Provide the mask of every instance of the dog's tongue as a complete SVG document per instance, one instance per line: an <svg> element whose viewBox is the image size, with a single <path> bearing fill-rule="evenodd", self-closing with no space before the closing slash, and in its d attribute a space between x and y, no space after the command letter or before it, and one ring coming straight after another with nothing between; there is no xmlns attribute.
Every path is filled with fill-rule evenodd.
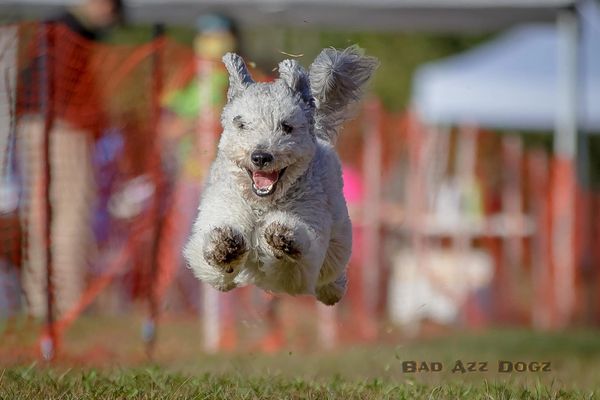
<svg viewBox="0 0 600 400"><path fill-rule="evenodd" d="M257 171L252 173L252 178L255 185L258 189L264 189L269 187L275 183L278 180L279 172L277 171L268 172L264 171Z"/></svg>

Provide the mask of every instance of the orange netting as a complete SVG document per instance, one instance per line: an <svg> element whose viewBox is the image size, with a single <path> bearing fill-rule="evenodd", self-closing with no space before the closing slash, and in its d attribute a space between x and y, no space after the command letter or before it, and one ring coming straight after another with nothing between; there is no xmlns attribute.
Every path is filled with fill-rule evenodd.
<svg viewBox="0 0 600 400"><path fill-rule="evenodd" d="M64 26L55 24L27 23L0 28L3 116L5 132L2 142L2 212L0 216L0 252L4 267L19 271L28 310L31 315L45 316L50 301L60 322L52 328L67 326L115 276L120 274L130 296L143 298L163 295L174 272L161 270L164 265L172 269L176 262L159 262L159 224L170 206L172 173L165 166L158 129L162 94L188 83L193 75L195 60L191 50L163 37L140 46L113 46L83 39ZM52 275L48 298L48 270ZM18 299L9 303L18 308ZM140 257L143 252L155 257Z"/></svg>

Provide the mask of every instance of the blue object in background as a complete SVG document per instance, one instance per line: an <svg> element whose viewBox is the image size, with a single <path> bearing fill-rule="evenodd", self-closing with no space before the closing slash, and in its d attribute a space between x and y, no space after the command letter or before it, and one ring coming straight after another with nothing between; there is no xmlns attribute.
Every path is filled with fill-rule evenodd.
<svg viewBox="0 0 600 400"><path fill-rule="evenodd" d="M108 209L108 205L112 192L113 187L119 176L119 168L118 161L124 150L124 141L122 133L117 129L109 129L95 144L93 159L96 183L97 187L97 195L96 204L93 217L93 231L97 242L102 243L106 242L110 235L110 222L111 218Z"/></svg>

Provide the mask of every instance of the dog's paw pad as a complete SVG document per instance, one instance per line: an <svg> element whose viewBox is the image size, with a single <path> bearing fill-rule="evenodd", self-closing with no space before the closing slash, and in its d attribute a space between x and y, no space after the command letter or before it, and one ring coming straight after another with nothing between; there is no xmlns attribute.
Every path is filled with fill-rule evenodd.
<svg viewBox="0 0 600 400"><path fill-rule="evenodd" d="M276 257L280 258L286 255L295 258L299 257L301 252L295 240L294 231L289 227L279 223L273 223L265 229L264 237L267 243L274 251Z"/></svg>
<svg viewBox="0 0 600 400"><path fill-rule="evenodd" d="M227 273L234 273L233 264L241 258L247 251L247 246L243 235L230 227L219 227L212 230L210 245L204 253L206 260L213 265L221 267Z"/></svg>

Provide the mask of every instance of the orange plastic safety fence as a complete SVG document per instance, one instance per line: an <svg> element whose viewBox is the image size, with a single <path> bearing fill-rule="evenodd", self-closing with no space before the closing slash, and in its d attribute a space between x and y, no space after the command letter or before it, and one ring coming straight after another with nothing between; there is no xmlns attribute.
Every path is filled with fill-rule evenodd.
<svg viewBox="0 0 600 400"><path fill-rule="evenodd" d="M110 280L119 274L130 296L152 297L153 285L161 288L154 297L162 294L173 274L160 269L175 263L158 263L143 255L159 244L158 223L171 195L169 187L172 178L165 166L158 126L162 95L189 82L195 61L191 50L162 36L140 46L117 46L86 40L62 25L47 23L25 23L0 27L0 121L2 132L0 143L0 253L1 283L23 290L26 311L33 316L46 316L51 301L59 334L74 320ZM20 293L16 290L2 290L10 299L0 301L0 308L18 308ZM48 287L47 271L53 276Z"/></svg>

